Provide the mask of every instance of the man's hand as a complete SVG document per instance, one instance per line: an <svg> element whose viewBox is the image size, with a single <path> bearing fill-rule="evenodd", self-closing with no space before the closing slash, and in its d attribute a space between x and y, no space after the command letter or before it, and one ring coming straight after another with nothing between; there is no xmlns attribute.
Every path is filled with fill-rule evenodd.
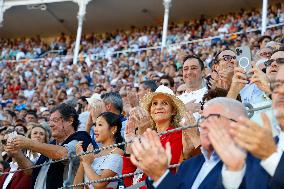
<svg viewBox="0 0 284 189"><path fill-rule="evenodd" d="M135 165L144 172L147 176L151 177L154 181L157 181L165 172L166 171L171 160L171 150L170 145L168 142L166 145L166 149L164 149L160 141L158 134L150 129L147 129L147 130L143 135L140 140L142 141L140 143L139 139L135 139L135 140L131 147L132 149L131 160L134 165Z"/></svg>
<svg viewBox="0 0 284 189"><path fill-rule="evenodd" d="M14 139L12 141L13 145L18 149L29 149L29 148L32 144L33 143L35 142L30 139L26 137L19 135Z"/></svg>
<svg viewBox="0 0 284 189"><path fill-rule="evenodd" d="M189 101L189 102L185 104L186 108L186 110L193 113L196 112L200 112L201 110L201 104L199 103L195 103L195 100L193 100Z"/></svg>
<svg viewBox="0 0 284 189"><path fill-rule="evenodd" d="M8 143L4 146L4 150L7 152L8 156L13 157L19 156L22 152L21 153L21 149L15 147L13 143L14 142L6 142Z"/></svg>
<svg viewBox="0 0 284 189"><path fill-rule="evenodd" d="M263 73L257 66L253 66L255 67L249 72L253 74L251 78L250 79L251 83L255 83L258 87L260 89L266 93L269 94L271 93L270 86L268 78L265 73Z"/></svg>
<svg viewBox="0 0 284 189"><path fill-rule="evenodd" d="M213 145L214 149L222 160L228 169L228 170L235 171L241 170L245 164L246 154L241 148L237 146L233 140L233 138L229 135L226 121L212 117L208 119L208 123L211 127L208 127L209 132L208 134L210 141Z"/></svg>
<svg viewBox="0 0 284 189"><path fill-rule="evenodd" d="M266 114L262 113L261 116L263 123L264 127L263 128L259 126L259 125L245 117L241 117L238 119L238 123L231 123L231 127L230 132L233 136L237 144L251 153L256 157L263 160L269 157L272 153L276 152L277 148L273 138L272 132L269 119Z"/></svg>
<svg viewBox="0 0 284 189"><path fill-rule="evenodd" d="M246 74L244 70L245 69L243 69L239 67L235 67L234 70L234 75L232 79L232 81L227 97L233 98L236 99L239 93L244 87L244 86L248 83Z"/></svg>

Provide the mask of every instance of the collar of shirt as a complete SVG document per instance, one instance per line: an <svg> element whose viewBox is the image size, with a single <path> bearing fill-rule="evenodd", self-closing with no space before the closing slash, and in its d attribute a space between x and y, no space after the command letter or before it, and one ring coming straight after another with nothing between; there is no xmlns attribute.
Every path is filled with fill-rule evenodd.
<svg viewBox="0 0 284 189"><path fill-rule="evenodd" d="M279 137L278 145L278 149L282 151L284 151L284 132L282 131L281 131L278 137Z"/></svg>
<svg viewBox="0 0 284 189"><path fill-rule="evenodd" d="M202 147L201 146L201 151L205 159L205 161L219 161L220 159L218 155L214 150L209 158L208 157L208 151Z"/></svg>
<svg viewBox="0 0 284 189"><path fill-rule="evenodd" d="M197 103L201 102L204 95L206 93L208 89L206 87L202 87L204 88L201 88L197 90L189 92L186 92L179 96L177 97L185 104L193 100L195 100L195 103Z"/></svg>
<svg viewBox="0 0 284 189"><path fill-rule="evenodd" d="M18 166L17 162L11 162L9 163L10 165L10 171L13 171L17 170Z"/></svg>

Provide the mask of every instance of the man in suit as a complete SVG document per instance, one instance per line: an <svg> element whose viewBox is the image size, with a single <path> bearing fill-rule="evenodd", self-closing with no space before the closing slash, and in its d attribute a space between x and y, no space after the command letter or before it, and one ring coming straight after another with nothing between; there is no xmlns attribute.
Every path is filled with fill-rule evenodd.
<svg viewBox="0 0 284 189"><path fill-rule="evenodd" d="M249 161L239 163L245 165L241 169L233 171L229 173L230 177L227 177L222 174L222 183L224 188L261 188L255 186L255 183L260 183L263 188L284 188L284 181L282 177L284 173L284 157L283 153L284 149L284 76L284 52L282 48L271 55L270 64L279 67L274 80L271 82L272 102L272 108L281 130L280 134L276 138L277 145L273 138L270 123L268 117L264 114L262 115L262 119L264 127L261 127L248 119L243 117L238 118L238 123L231 123L231 133L234 137L234 141L240 146L255 157L251 156ZM216 145L220 147L218 153L224 153L227 149L222 147L217 141ZM226 183L229 180L234 180L235 184L231 185ZM240 186L241 180L243 184Z"/></svg>
<svg viewBox="0 0 284 189"><path fill-rule="evenodd" d="M136 139L131 147L132 149L131 159L134 164L146 173L149 177L147 184L148 188L167 189L183 189L187 188L198 189L196 188L210 189L215 186L221 173L223 163L212 145L209 135L209 128L214 124L216 130L220 129L228 135L228 125L236 120L240 115L247 116L246 111L243 105L238 101L231 99L222 97L218 97L209 101L206 103L201 117L198 121L199 126L202 154L183 162L180 166L176 174L171 173L168 168L168 163L170 160L170 149L168 144L165 150L161 144L157 133L148 129L143 135L140 140ZM237 154L230 157L231 164L230 168L235 169L239 169L238 162L233 160L235 158L245 160L245 154L234 144L230 146ZM235 165L232 163L237 162Z"/></svg>

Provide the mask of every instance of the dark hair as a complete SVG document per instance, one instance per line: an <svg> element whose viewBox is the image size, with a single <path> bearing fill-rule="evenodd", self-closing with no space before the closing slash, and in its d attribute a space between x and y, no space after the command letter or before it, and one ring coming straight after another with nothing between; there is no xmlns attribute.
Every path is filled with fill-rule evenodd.
<svg viewBox="0 0 284 189"><path fill-rule="evenodd" d="M80 122L78 118L79 117L74 107L71 106L65 103L62 103L58 105L51 110L51 114L57 111L59 112L64 120L67 121L71 118L73 118L73 122L72 125L75 131L77 131L78 125L79 127Z"/></svg>
<svg viewBox="0 0 284 189"><path fill-rule="evenodd" d="M259 45L261 43L262 43L263 40L267 38L268 39L271 41L273 39L269 36L265 35L266 36L261 36L258 40Z"/></svg>
<svg viewBox="0 0 284 189"><path fill-rule="evenodd" d="M204 70L205 66L204 67L204 62L201 60L199 56L195 55L190 55L186 56L183 60L183 64L184 63L188 60L190 59L194 59L198 60L198 62L201 68L201 70Z"/></svg>
<svg viewBox="0 0 284 189"><path fill-rule="evenodd" d="M79 99L81 99L83 102L88 104L88 101L85 99L88 97L84 96L80 96Z"/></svg>
<svg viewBox="0 0 284 189"><path fill-rule="evenodd" d="M170 83L170 87L174 87L174 80L171 76L167 75L164 75L160 77L160 81L163 79L165 79L169 81Z"/></svg>
<svg viewBox="0 0 284 189"><path fill-rule="evenodd" d="M37 120L38 117L36 113L36 111L32 110L27 110L27 112L26 117L29 113L29 115L33 115Z"/></svg>
<svg viewBox="0 0 284 189"><path fill-rule="evenodd" d="M145 88L148 89L150 88L151 92L154 92L157 88L158 87L156 83L156 81L152 80L147 80L143 82Z"/></svg>
<svg viewBox="0 0 284 189"><path fill-rule="evenodd" d="M108 93L102 94L101 97L103 99L104 103L111 103L115 109L121 113L123 110L123 103L122 98L119 93L115 92L110 92Z"/></svg>
<svg viewBox="0 0 284 189"><path fill-rule="evenodd" d="M228 90L221 88L217 88L213 89L208 90L208 92L204 95L202 99L203 103L203 104L208 101L214 98L219 97L226 97L228 93ZM241 98L240 95L238 95L236 100L237 100L241 102Z"/></svg>
<svg viewBox="0 0 284 189"><path fill-rule="evenodd" d="M10 166L8 162L4 161L0 161L0 164L4 165L3 166L4 170L10 168Z"/></svg>
<svg viewBox="0 0 284 189"><path fill-rule="evenodd" d="M212 61L213 61L211 66L213 66L213 65L218 63L219 60L218 57L223 51L231 51L235 53L235 51L229 48L225 48L225 49L216 53Z"/></svg>
<svg viewBox="0 0 284 189"><path fill-rule="evenodd" d="M111 112L105 112L101 113L98 117L103 117L105 119L109 126L111 128L116 126L117 128L116 133L114 135L115 142L116 144L124 142L123 141L123 137L121 136L121 132L122 124L120 118L120 116ZM123 148L123 146L118 146L121 148Z"/></svg>

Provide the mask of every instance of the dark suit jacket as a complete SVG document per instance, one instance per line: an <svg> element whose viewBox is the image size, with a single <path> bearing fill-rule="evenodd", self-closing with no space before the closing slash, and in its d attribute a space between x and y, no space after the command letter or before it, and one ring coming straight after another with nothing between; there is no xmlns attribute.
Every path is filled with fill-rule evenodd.
<svg viewBox="0 0 284 189"><path fill-rule="evenodd" d="M203 154L202 154L195 157L185 161L181 164L177 173L176 174L168 173L164 179L162 181L157 188L158 189L190 189L192 186L202 166L205 161ZM217 183L218 179L221 174L222 165L223 165L221 159L209 173L200 185L198 189L212 189ZM151 182L147 179L146 182L148 188L154 188Z"/></svg>
<svg viewBox="0 0 284 189"><path fill-rule="evenodd" d="M284 189L284 177L283 179L284 173L284 153L282 153L282 156L277 167L274 175L271 179L269 185L270 183L270 188L273 189Z"/></svg>
<svg viewBox="0 0 284 189"><path fill-rule="evenodd" d="M31 186L31 182L32 180L31 175L26 175L22 172L15 172L10 182L7 187L7 189L29 189ZM0 176L0 189L2 189L4 183L8 175L4 175ZM7 172L11 169L6 169L5 172Z"/></svg>
<svg viewBox="0 0 284 189"><path fill-rule="evenodd" d="M284 173L284 156L282 153L282 156L276 169L275 173L273 177L270 176L266 171L260 164L260 160L256 158L250 154L248 154L246 162L246 169L244 177L240 186L239 189L284 189L284 181L283 177ZM224 187L222 181L222 176L220 176L219 180L216 187L218 189L224 189ZM275 138L276 143L278 143L278 138L279 137Z"/></svg>

